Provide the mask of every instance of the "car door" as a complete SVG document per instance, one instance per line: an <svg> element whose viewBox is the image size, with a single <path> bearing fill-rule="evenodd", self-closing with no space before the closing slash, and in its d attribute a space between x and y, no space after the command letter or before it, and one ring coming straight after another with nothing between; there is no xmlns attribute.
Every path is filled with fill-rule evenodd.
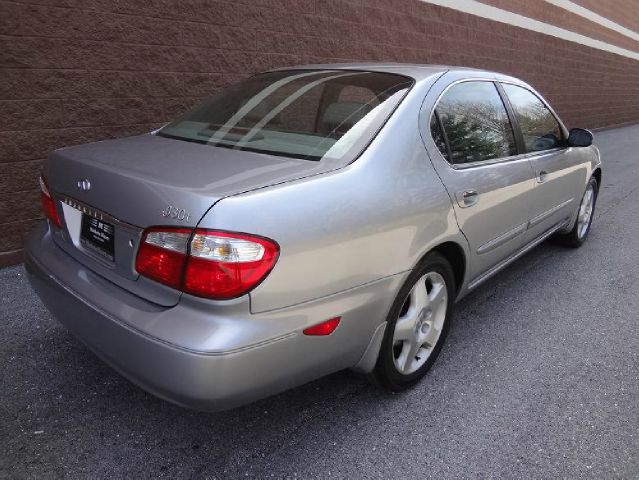
<svg viewBox="0 0 639 480"><path fill-rule="evenodd" d="M531 202L532 214L526 234L526 242L533 241L545 233L565 222L577 207L586 182L587 169L578 152L565 146L566 130L547 105L537 94L527 87L504 82L500 84L512 109L516 134L521 134L521 142L535 175L534 195Z"/></svg>
<svg viewBox="0 0 639 480"><path fill-rule="evenodd" d="M521 248L531 211L530 206L535 181L530 162L519 154L512 126L504 103L496 84L490 79L466 79L446 82L445 76L439 81L446 84L433 94L438 98L434 105L427 101L422 109L422 117L428 120L428 134L424 133L426 146L435 168L451 198L459 227L469 242L472 257L470 263L471 278L478 281L494 267Z"/></svg>

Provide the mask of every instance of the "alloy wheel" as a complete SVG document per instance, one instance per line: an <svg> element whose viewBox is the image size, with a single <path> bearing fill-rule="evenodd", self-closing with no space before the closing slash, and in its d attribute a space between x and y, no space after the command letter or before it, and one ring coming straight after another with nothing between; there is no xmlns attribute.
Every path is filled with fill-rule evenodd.
<svg viewBox="0 0 639 480"><path fill-rule="evenodd" d="M448 302L448 290L443 276L436 272L428 272L419 279L411 290L403 305L396 323L393 338L393 358L396 369L401 374L408 375L416 371L425 364L436 346L442 331L446 317Z"/></svg>
<svg viewBox="0 0 639 480"><path fill-rule="evenodd" d="M595 193L593 185L589 184L583 197L579 209L577 230L577 234L580 239L584 238L587 232L589 227L594 205Z"/></svg>

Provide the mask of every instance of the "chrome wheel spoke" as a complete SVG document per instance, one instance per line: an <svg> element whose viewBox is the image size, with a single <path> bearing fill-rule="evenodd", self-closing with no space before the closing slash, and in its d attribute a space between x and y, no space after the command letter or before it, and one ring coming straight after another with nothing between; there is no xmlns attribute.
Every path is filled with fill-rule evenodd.
<svg viewBox="0 0 639 480"><path fill-rule="evenodd" d="M586 212L586 206L583 202L580 206L579 215L583 218L585 216Z"/></svg>
<svg viewBox="0 0 639 480"><path fill-rule="evenodd" d="M406 341L410 339L414 336L414 331L417 319L417 313L412 315L408 315L399 318L395 326L394 339L395 342L400 341Z"/></svg>
<svg viewBox="0 0 639 480"><path fill-rule="evenodd" d="M420 279L414 286L406 300L407 308L404 314L398 318L395 329L394 338L394 342L408 340L413 338L416 325L419 319L419 316L426 305L428 300L424 279Z"/></svg>
<svg viewBox="0 0 639 480"><path fill-rule="evenodd" d="M428 294L429 302L433 308L436 308L443 303L447 302L447 293L446 288L444 283L433 283L433 285L430 293Z"/></svg>
<svg viewBox="0 0 639 480"><path fill-rule="evenodd" d="M421 346L414 339L409 341L405 342L401 353L399 359L400 368L403 373L408 373L410 372L416 356Z"/></svg>
<svg viewBox="0 0 639 480"><path fill-rule="evenodd" d="M416 308L418 312L427 307L430 302L429 295L426 288L425 275L416 283L411 292L411 306Z"/></svg>

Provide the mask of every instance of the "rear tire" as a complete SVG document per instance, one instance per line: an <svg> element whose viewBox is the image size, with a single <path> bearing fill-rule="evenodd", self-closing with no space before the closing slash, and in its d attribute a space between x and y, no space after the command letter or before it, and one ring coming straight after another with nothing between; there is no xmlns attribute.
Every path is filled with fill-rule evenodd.
<svg viewBox="0 0 639 480"><path fill-rule="evenodd" d="M432 366L439 354L449 331L453 312L455 293L454 273L450 264L445 257L435 251L428 254L412 272L402 287L389 312L386 331L380 350L376 366L372 374L374 381L392 391L402 391L416 384Z"/></svg>
<svg viewBox="0 0 639 480"><path fill-rule="evenodd" d="M555 238L559 243L572 248L579 248L586 240L589 233L594 215L599 186L596 178L591 177L587 185L579 207L578 214L571 232L556 235Z"/></svg>

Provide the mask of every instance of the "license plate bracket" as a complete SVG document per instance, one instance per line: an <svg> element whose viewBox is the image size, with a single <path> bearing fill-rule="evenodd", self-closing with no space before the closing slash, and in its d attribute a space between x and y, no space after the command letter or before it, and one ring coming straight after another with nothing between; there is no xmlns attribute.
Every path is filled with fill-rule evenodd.
<svg viewBox="0 0 639 480"><path fill-rule="evenodd" d="M80 237L80 244L87 250L98 255L103 258L113 262L115 261L115 229L113 225L83 212L82 219Z"/></svg>

